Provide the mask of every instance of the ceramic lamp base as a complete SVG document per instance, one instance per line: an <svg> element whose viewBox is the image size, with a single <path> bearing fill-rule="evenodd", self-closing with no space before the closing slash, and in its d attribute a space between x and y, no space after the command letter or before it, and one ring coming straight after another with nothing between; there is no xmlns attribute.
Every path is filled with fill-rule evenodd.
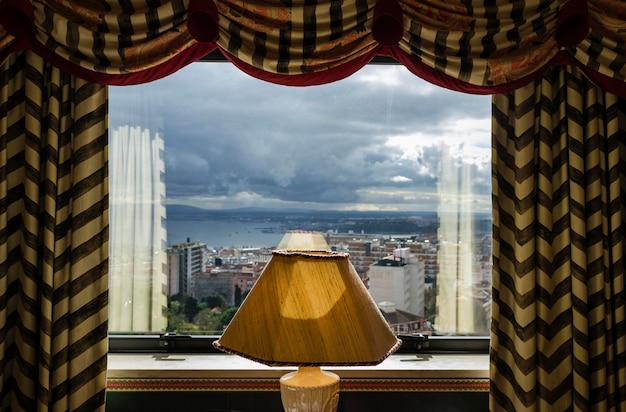
<svg viewBox="0 0 626 412"><path fill-rule="evenodd" d="M286 374L280 380L282 402L285 412L335 412L338 404L339 388L339 378L336 374L322 370L318 367L299 367L297 371Z"/></svg>

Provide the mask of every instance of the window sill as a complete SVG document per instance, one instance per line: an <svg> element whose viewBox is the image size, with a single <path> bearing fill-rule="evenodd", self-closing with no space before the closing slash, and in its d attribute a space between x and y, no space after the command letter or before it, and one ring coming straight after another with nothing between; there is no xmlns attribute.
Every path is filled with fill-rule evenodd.
<svg viewBox="0 0 626 412"><path fill-rule="evenodd" d="M182 353L166 354L127 354L116 353L108 355L108 368L107 391L279 391L279 377L295 368L270 367L233 355L211 354L186 354ZM489 356L485 354L395 354L377 366L333 367L323 368L338 374L342 391L390 391L489 392Z"/></svg>

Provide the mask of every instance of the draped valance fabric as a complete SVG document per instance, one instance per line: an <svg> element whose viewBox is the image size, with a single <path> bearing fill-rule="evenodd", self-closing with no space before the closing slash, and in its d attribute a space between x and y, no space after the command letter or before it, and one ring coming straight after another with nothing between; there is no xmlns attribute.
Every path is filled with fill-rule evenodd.
<svg viewBox="0 0 626 412"><path fill-rule="evenodd" d="M552 64L570 64L579 66L594 81L618 94L626 94L626 3L613 0L515 0L454 0L374 0L316 1L166 0L148 2L103 0L96 2L0 0L0 62L16 49L30 49L67 71L93 81L109 84L134 84L161 78L217 49L241 69L256 77L281 84L302 85L326 83L346 77L379 55L392 57L417 75L447 88L474 93L496 93L515 89L539 76L542 70Z"/></svg>

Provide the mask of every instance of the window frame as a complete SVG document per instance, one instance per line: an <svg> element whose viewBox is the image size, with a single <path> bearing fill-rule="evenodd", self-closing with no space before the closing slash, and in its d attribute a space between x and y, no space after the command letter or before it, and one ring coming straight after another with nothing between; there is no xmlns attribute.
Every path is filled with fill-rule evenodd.
<svg viewBox="0 0 626 412"><path fill-rule="evenodd" d="M169 334L164 333L160 334L130 335L109 334L109 353L194 353L223 354L225 353L213 347L213 342L219 339L219 335L205 335ZM426 340L419 344L420 339L416 337L405 337L398 335L403 343L396 353L420 353L424 354L441 353L453 353L484 354L489 353L490 338L486 336L428 336Z"/></svg>
<svg viewBox="0 0 626 412"><path fill-rule="evenodd" d="M113 354L134 353L197 353L223 355L227 355L213 346L213 342L219 339L219 335L201 335L175 334L163 332L159 334L131 334L109 333L109 353ZM397 336L402 340L402 346L394 353L403 354L411 353L430 354L440 353L469 354L488 354L490 350L490 336L425 336L411 336L401 334ZM229 63L229 60L217 49L197 61L208 63ZM382 56L375 56L369 64L396 65L400 63L390 57Z"/></svg>

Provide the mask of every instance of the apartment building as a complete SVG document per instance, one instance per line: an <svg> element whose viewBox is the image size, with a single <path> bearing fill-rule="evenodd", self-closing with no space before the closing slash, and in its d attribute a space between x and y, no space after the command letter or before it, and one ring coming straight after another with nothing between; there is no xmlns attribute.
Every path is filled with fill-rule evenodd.
<svg viewBox="0 0 626 412"><path fill-rule="evenodd" d="M167 292L168 296L180 293L192 294L194 287L194 277L204 271L204 256L206 249L206 244L197 241L193 242L189 240L184 243L174 245L167 249L167 265L168 287Z"/></svg>
<svg viewBox="0 0 626 412"><path fill-rule="evenodd" d="M403 311L419 317L424 317L424 262L411 255L409 247L393 250L393 254L382 259L369 267L369 292L376 303L392 302L396 310Z"/></svg>

